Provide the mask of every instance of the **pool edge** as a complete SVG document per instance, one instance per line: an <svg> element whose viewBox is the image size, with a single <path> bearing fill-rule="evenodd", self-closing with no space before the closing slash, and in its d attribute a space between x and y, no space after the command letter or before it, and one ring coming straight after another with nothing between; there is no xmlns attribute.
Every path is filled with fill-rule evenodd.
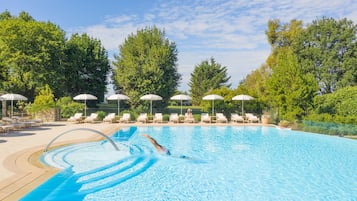
<svg viewBox="0 0 357 201"><path fill-rule="evenodd" d="M46 144L38 146L29 148L13 154L7 157L4 161L3 166L7 169L13 171L13 175L4 180L0 182L0 201L9 201L18 200L46 181L61 170L45 165L40 162L41 154ZM53 147L63 146L75 143L95 141L102 140L103 138L99 136L95 136L88 138L84 139L70 140L54 144ZM110 127L108 129L104 130L104 134L109 135L114 133L118 128Z"/></svg>

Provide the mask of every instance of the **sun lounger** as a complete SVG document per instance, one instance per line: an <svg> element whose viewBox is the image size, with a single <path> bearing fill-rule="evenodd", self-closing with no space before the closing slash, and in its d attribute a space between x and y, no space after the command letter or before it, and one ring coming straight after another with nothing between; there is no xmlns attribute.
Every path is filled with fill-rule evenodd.
<svg viewBox="0 0 357 201"><path fill-rule="evenodd" d="M239 122L244 123L244 118L243 117L239 115L234 113L235 114L231 114L231 121L237 123Z"/></svg>
<svg viewBox="0 0 357 201"><path fill-rule="evenodd" d="M67 120L70 122L75 122L80 123L83 119L83 114L81 113L74 113L76 114L72 116Z"/></svg>
<svg viewBox="0 0 357 201"><path fill-rule="evenodd" d="M216 113L216 122L219 123L228 123L228 121L226 117L223 113Z"/></svg>
<svg viewBox="0 0 357 201"><path fill-rule="evenodd" d="M108 115L104 117L103 122L108 122L113 123L115 120L115 113L109 113Z"/></svg>
<svg viewBox="0 0 357 201"><path fill-rule="evenodd" d="M147 123L148 118L147 117L147 113L141 113L137 119L137 122Z"/></svg>
<svg viewBox="0 0 357 201"><path fill-rule="evenodd" d="M84 121L84 122L89 123L93 123L98 120L98 114L96 113L91 113L91 115L85 118Z"/></svg>
<svg viewBox="0 0 357 201"><path fill-rule="evenodd" d="M251 113L246 113L245 115L247 119L248 122L250 123L254 123L254 122L258 123L259 122L259 118Z"/></svg>
<svg viewBox="0 0 357 201"><path fill-rule="evenodd" d="M123 115L119 120L120 123L129 123L131 119L130 113L124 113Z"/></svg>
<svg viewBox="0 0 357 201"><path fill-rule="evenodd" d="M0 131L1 133L5 133L6 134L12 130L13 130L15 129L14 125L10 124L1 124L0 127Z"/></svg>
<svg viewBox="0 0 357 201"><path fill-rule="evenodd" d="M154 115L153 122L156 123L162 123L163 122L163 118L162 113L157 113Z"/></svg>
<svg viewBox="0 0 357 201"><path fill-rule="evenodd" d="M13 116L11 120L9 117L7 121L13 124L15 124L22 125L22 126L28 128L26 127L31 127L38 126L42 125L43 121L41 120L30 119L24 118L17 116ZM21 127L21 126L17 126L20 127Z"/></svg>
<svg viewBox="0 0 357 201"><path fill-rule="evenodd" d="M175 123L179 123L179 117L177 113L171 113L169 119L169 121Z"/></svg>
<svg viewBox="0 0 357 201"><path fill-rule="evenodd" d="M201 116L201 122L207 123L211 123L211 118L208 113L202 113Z"/></svg>
<svg viewBox="0 0 357 201"><path fill-rule="evenodd" d="M21 129L26 127L26 124L22 122L19 122L15 119L13 119L8 117L4 117L3 116L2 121L6 126L11 126L12 129Z"/></svg>

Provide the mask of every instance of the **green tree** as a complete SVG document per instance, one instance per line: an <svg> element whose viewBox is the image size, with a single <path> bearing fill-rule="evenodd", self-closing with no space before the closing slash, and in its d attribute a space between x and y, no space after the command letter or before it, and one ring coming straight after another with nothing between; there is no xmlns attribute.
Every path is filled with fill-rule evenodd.
<svg viewBox="0 0 357 201"><path fill-rule="evenodd" d="M3 20L7 20L13 18L11 14L7 9L5 12L4 10L4 12L0 14L0 21Z"/></svg>
<svg viewBox="0 0 357 201"><path fill-rule="evenodd" d="M297 39L294 45L294 49L299 61L304 68L303 73L312 73L319 84L319 90L321 94L330 93L337 89L349 86L353 86L357 84L357 45L356 34L357 28L351 20L343 19L337 21L331 18L323 18L318 20L314 20L302 33Z"/></svg>
<svg viewBox="0 0 357 201"><path fill-rule="evenodd" d="M95 39L90 37L86 34L79 35L74 33L66 43L65 52L66 57L64 73L65 75L65 85L63 89L66 95L74 96L80 93L89 93L94 95L98 97L98 101L104 101L104 93L106 92L106 88L108 75L111 70L109 63L108 57L108 53L101 44L100 40Z"/></svg>
<svg viewBox="0 0 357 201"><path fill-rule="evenodd" d="M296 39L296 37L300 35L300 34L303 30L302 21L292 19L289 23L283 24L277 19L273 19L268 21L268 28L265 33L268 41L271 46L272 51L266 62L269 67L271 68L276 65L277 55L279 53L280 49L285 47L289 47L293 44Z"/></svg>
<svg viewBox="0 0 357 201"><path fill-rule="evenodd" d="M164 32L155 27L151 27L138 30L136 34L131 34L119 48L120 54L115 56L116 61L113 63L115 67L114 74L115 87L130 97L129 103L134 107L139 106L139 99L142 95L150 93L156 94L163 97L164 104L168 103L170 97L174 94L181 76L177 71L177 51L175 43L166 38Z"/></svg>
<svg viewBox="0 0 357 201"><path fill-rule="evenodd" d="M357 117L357 86L353 86L355 87L347 87L337 90L334 92L329 94L325 94L320 96L316 96L314 100L315 113L320 114L322 114L327 113L332 115L351 116Z"/></svg>
<svg viewBox="0 0 357 201"><path fill-rule="evenodd" d="M251 96L255 98L255 100L250 102L254 102L256 104L250 103L248 104L252 105L256 106L253 108L249 108L254 111L253 112L257 113L261 113L265 109L264 108L268 111L270 110L271 102L268 92L267 87L267 81L270 77L272 73L271 67L270 69L266 64L262 64L260 68L253 71L248 75L246 77L239 85L237 89L236 95L241 94L246 94Z"/></svg>
<svg viewBox="0 0 357 201"><path fill-rule="evenodd" d="M271 77L267 80L267 87L272 103L273 107L277 108L279 113L280 118L286 119L288 120L301 119L301 117L307 114L308 110L312 105L313 99L316 93L317 89L317 84L312 74L306 74L303 72L301 67L298 63L296 55L289 48L285 48L285 50L279 52L277 59L277 65L272 69L272 73Z"/></svg>
<svg viewBox="0 0 357 201"><path fill-rule="evenodd" d="M190 87L190 91L192 98L192 105L200 105L203 95L209 91L215 89L217 89L223 86L230 87L230 84L227 84L231 76L227 76L227 67L220 64L216 62L214 58L209 59L211 60L206 60L195 66L193 73L191 73L191 77L189 85Z"/></svg>
<svg viewBox="0 0 357 201"><path fill-rule="evenodd" d="M60 76L64 76L62 72L63 49L65 40L65 33L57 26L49 22L37 22L27 13L21 12L19 17L9 16L9 12L1 13L0 28L0 69L1 89L5 91L21 93L33 101L37 88L41 88L48 84L56 92L61 92L63 80Z"/></svg>
<svg viewBox="0 0 357 201"><path fill-rule="evenodd" d="M85 109L84 104L77 102L73 101L71 97L68 96L60 98L57 102L57 106L60 107L61 111L61 113L62 117L67 118L68 118L76 113L81 112Z"/></svg>
<svg viewBox="0 0 357 201"><path fill-rule="evenodd" d="M40 88L38 95L35 97L34 102L33 104L29 104L26 108L31 114L34 114L41 111L47 111L55 107L54 95L52 91L49 86L50 85L44 85L46 86L41 89Z"/></svg>

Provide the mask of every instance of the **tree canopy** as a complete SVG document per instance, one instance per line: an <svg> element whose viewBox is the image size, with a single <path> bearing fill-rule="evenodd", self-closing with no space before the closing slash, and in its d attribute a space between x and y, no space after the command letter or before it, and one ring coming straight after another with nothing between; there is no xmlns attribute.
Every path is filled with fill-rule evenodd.
<svg viewBox="0 0 357 201"><path fill-rule="evenodd" d="M66 33L53 23L37 21L31 17L28 13L22 12L17 16L13 16L7 11L0 13L0 90L15 93L19 93L25 95L30 101L34 99L36 93L47 84L53 91L56 97L75 95L79 93L89 92L97 95L99 100L103 100L106 91L107 77L110 71L110 67L106 50L102 46L100 41L89 37L85 33L81 36L75 34L67 41L65 37Z"/></svg>
<svg viewBox="0 0 357 201"><path fill-rule="evenodd" d="M139 98L143 95L151 93L159 95L163 97L163 104L167 103L169 99L175 92L182 76L177 71L177 53L176 44L165 37L165 32L155 27L148 27L137 31L137 34L130 34L123 44L119 46L119 50L120 54L115 56L115 60L113 63L116 68L114 70L114 79L116 88L130 97L130 102L133 107L136 107L139 103Z"/></svg>
<svg viewBox="0 0 357 201"><path fill-rule="evenodd" d="M304 73L312 73L319 84L319 93L324 94L333 92L337 89L349 86L357 85L357 39L356 41L357 26L353 24L353 22L347 19L335 20L331 18L323 18L321 19L315 20L304 29L302 33L297 37L295 42L292 46L303 68Z"/></svg>
<svg viewBox="0 0 357 201"><path fill-rule="evenodd" d="M64 73L66 75L65 79L64 88L66 95L74 96L83 93L89 93L97 96L99 101L104 101L104 94L106 91L106 86L108 83L108 75L111 71L111 67L109 64L108 56L107 52L101 44L99 40L90 37L86 34L78 35L80 34L73 34L66 44L65 50L66 60L64 63L65 68Z"/></svg>
<svg viewBox="0 0 357 201"><path fill-rule="evenodd" d="M268 79L267 84L268 92L272 101L272 106L278 109L279 114L281 118L292 120L296 118L302 118L302 116L306 115L308 108L312 105L313 99L316 93L317 89L317 83L314 79L313 74L304 74L301 69L301 66L298 64L296 56L291 49L287 49L287 50L279 52L277 60L277 65L273 68L271 77Z"/></svg>
<svg viewBox="0 0 357 201"><path fill-rule="evenodd" d="M3 13L0 22L0 43L1 87L4 91L15 92L23 94L33 101L35 92L38 87L43 87L48 83L52 89L59 90L62 85L58 78L65 75L61 74L62 67L61 62L64 57L63 50L65 42L65 33L57 26L49 22L38 22L34 20L27 13L23 12L17 17L9 16L9 14Z"/></svg>
<svg viewBox="0 0 357 201"><path fill-rule="evenodd" d="M191 73L191 77L189 85L190 87L190 91L192 98L192 105L199 105L204 94L211 90L219 88L223 86L230 87L228 83L230 76L227 75L227 67L215 62L215 58L211 58L203 61L199 64L195 66L193 73Z"/></svg>
<svg viewBox="0 0 357 201"><path fill-rule="evenodd" d="M310 24L303 27L302 21L292 20L288 23L283 24L277 19L269 21L266 33L268 41L271 46L271 53L266 62L258 71L253 71L241 84L238 88L243 89L252 95L256 94L260 100L265 102L268 107L273 109L282 119L300 119L312 112L316 106L313 101L317 94L322 94L331 93L340 88L356 85L356 77L357 73L356 62L356 25L345 19L337 20L326 18L315 20Z"/></svg>

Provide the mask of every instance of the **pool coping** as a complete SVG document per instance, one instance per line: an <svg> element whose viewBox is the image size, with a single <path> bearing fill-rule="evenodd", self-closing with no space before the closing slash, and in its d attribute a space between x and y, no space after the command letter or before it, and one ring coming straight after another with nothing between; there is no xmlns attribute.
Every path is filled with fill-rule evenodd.
<svg viewBox="0 0 357 201"><path fill-rule="evenodd" d="M60 171L59 169L48 166L40 162L41 153L46 145L40 145L23 150L6 157L3 166L7 169L12 171L14 175L0 182L0 200L7 201L18 200L46 181ZM138 124L136 123L132 124L120 124L119 129L129 126L163 126L167 125L172 126L270 126L274 127L276 126L271 124L251 123L216 123L212 124L206 123L162 123ZM94 141L102 140L104 137L98 136L89 138L65 141L57 143L54 143L52 147L56 147L76 143ZM110 127L103 132L106 136L112 134L118 130L118 127Z"/></svg>
<svg viewBox="0 0 357 201"><path fill-rule="evenodd" d="M40 158L46 144L36 146L17 152L6 157L3 163L4 168L10 170L15 174L5 179L0 182L0 200L5 201L9 201L18 200L31 191L46 181L61 170L48 166L40 162ZM52 148L76 143L102 140L104 138L100 136L94 136L80 139L72 140L68 140L52 144ZM114 133L118 129L117 125L104 130L103 133L107 135Z"/></svg>

